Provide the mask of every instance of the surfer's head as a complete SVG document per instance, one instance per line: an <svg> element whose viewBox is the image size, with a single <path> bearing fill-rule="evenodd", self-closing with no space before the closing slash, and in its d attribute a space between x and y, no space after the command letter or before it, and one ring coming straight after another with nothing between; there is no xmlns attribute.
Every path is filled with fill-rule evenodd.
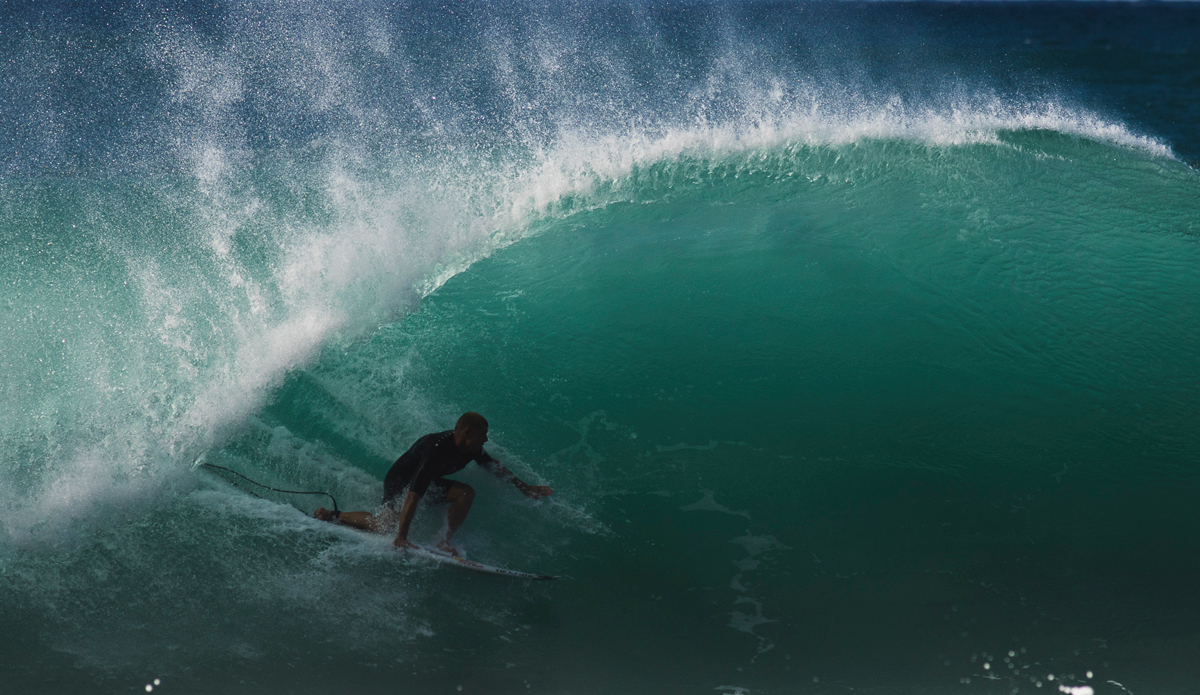
<svg viewBox="0 0 1200 695"><path fill-rule="evenodd" d="M474 412L466 412L457 421L454 432L455 445L462 451L470 454L478 454L482 449L483 445L487 440L488 423L482 415Z"/></svg>

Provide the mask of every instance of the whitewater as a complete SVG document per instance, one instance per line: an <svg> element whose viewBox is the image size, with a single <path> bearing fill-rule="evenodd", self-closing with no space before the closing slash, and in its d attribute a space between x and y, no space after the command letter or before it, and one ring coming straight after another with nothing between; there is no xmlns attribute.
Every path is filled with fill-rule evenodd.
<svg viewBox="0 0 1200 695"><path fill-rule="evenodd" d="M359 2L340 5L286 1L118 4L9 2L0 6L0 509L0 679L6 692L816 693L837 692L1199 692L1200 410L1200 6L1191 3ZM457 541L473 561L562 577L533 584L398 557L389 541L311 518L328 499L254 487L329 492L343 510L376 509L387 469L421 435L450 428L464 410L490 420L488 451L528 482L554 487L552 497L533 502L473 466L457 475L479 495ZM421 508L411 535L430 543L442 533L443 508Z"/></svg>

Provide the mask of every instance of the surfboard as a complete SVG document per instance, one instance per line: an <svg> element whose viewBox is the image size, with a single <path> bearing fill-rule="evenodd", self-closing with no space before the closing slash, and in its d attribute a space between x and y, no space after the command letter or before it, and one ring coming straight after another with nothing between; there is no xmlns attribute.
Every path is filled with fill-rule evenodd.
<svg viewBox="0 0 1200 695"><path fill-rule="evenodd" d="M534 574L484 564L452 555L433 547L417 544L417 548L396 549L408 556L427 559L442 563L453 565L480 572L526 580L553 580L558 578L557 576Z"/></svg>
<svg viewBox="0 0 1200 695"><path fill-rule="evenodd" d="M483 564L449 554L434 547L417 544L417 548L396 549L400 552L404 552L411 557L417 557L441 563L454 565L475 571L518 579L538 581L558 579L557 576L529 573ZM255 486L278 492L293 494L314 494L329 495L323 492L306 492L281 490L263 485L233 470L205 462L203 454L193 464L193 469L218 470L245 480ZM257 498L261 498L255 493L238 486L234 480L224 475L213 475L214 479ZM348 526L337 524L338 527L370 535L375 535L368 532Z"/></svg>

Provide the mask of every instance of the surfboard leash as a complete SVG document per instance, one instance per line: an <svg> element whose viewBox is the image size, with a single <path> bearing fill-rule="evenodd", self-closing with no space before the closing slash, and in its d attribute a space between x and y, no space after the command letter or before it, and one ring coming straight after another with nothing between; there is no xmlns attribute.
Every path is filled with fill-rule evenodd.
<svg viewBox="0 0 1200 695"><path fill-rule="evenodd" d="M227 468L202 461L199 465L231 473L261 488L277 492L289 494L314 495L323 495L329 497L333 505L333 518L335 519L341 515L336 500L330 493L321 491L294 491L275 488L262 484L253 480L242 474ZM246 492L257 498L262 498L255 494L251 491Z"/></svg>

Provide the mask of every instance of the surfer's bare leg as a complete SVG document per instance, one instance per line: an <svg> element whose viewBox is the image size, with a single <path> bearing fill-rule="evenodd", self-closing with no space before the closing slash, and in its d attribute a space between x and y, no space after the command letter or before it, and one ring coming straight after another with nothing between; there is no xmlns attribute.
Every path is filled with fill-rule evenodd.
<svg viewBox="0 0 1200 695"><path fill-rule="evenodd" d="M334 520L332 512L323 508L318 508L314 513L314 517L320 520L336 522L361 530L378 533L388 533L395 520L395 514L387 508L379 514L372 514L368 512L343 512Z"/></svg>
<svg viewBox="0 0 1200 695"><path fill-rule="evenodd" d="M475 492L471 486L455 481L450 487L446 494L446 500L451 503L447 515L447 533L445 539L438 545L445 551L457 555L457 550L450 545L452 537L464 521L474 500Z"/></svg>

